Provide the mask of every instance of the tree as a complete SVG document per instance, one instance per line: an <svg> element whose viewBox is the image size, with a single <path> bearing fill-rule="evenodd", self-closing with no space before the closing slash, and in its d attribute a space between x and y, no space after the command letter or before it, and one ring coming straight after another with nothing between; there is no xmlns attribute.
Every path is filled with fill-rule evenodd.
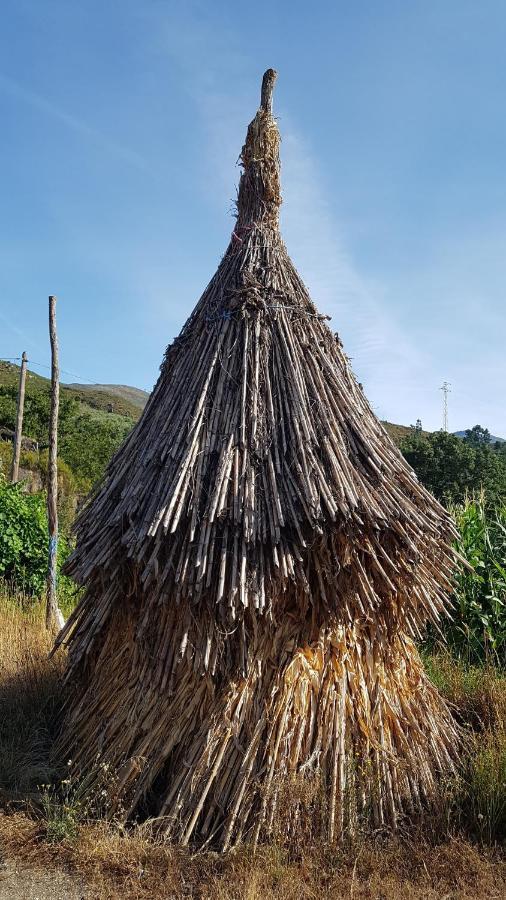
<svg viewBox="0 0 506 900"><path fill-rule="evenodd" d="M472 429L467 429L463 440L472 446L478 447L490 444L491 440L491 436L489 430L479 425L475 425Z"/></svg>
<svg viewBox="0 0 506 900"><path fill-rule="evenodd" d="M50 399L50 388L45 388L33 390L28 388L25 397L23 428L23 434L32 438L42 444L47 444L48 438ZM0 425L14 430L16 422L17 386L13 385L0 386ZM74 398L63 390L60 398L59 421L59 434L61 439L71 428L80 404Z"/></svg>
<svg viewBox="0 0 506 900"><path fill-rule="evenodd" d="M95 482L101 478L109 461L121 444L132 427L133 422L116 418L97 418L88 414L82 414L73 420L72 428L62 439L60 443L60 455L70 467L75 474L84 480L84 488L89 490Z"/></svg>
<svg viewBox="0 0 506 900"><path fill-rule="evenodd" d="M462 501L467 492L474 492L484 488L491 498L506 499L506 456L496 453L489 444L483 443L476 445L440 430L421 439L417 434L409 435L401 445L401 449L406 459L415 471L420 481L441 501Z"/></svg>

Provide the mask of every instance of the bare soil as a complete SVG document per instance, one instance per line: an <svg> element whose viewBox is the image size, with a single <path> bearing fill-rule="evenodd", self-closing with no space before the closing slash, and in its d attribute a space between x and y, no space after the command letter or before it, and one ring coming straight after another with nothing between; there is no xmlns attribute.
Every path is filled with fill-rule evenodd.
<svg viewBox="0 0 506 900"><path fill-rule="evenodd" d="M89 895L84 886L81 878L57 871L49 871L30 867L23 863L11 860L5 860L0 863L0 900L85 900Z"/></svg>

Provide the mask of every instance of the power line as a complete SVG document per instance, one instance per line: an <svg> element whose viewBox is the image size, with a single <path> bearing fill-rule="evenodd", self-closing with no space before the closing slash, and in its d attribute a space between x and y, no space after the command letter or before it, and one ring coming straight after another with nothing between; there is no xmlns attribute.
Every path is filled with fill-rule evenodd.
<svg viewBox="0 0 506 900"><path fill-rule="evenodd" d="M95 384L100 383L95 380L89 379L79 375L75 373L70 372L66 370L60 369L60 372L69 376L91 384ZM30 359L26 361L30 363L30 365L50 370L51 366ZM0 357L0 362L5 361L5 362L18 361L22 360L22 357Z"/></svg>
<svg viewBox="0 0 506 900"><path fill-rule="evenodd" d="M73 373L67 370L60 369L60 372L66 375L79 380L79 381L87 383L91 385L104 384L101 382L96 379L92 379L86 378L76 373ZM50 370L52 366L29 359L26 361L32 366L33 366ZM0 362L11 362L20 361L23 357L0 357ZM151 388L147 388L146 392L150 394Z"/></svg>
<svg viewBox="0 0 506 900"><path fill-rule="evenodd" d="M60 372L69 376L91 384L97 384L98 382L68 371L60 368ZM41 367L50 370L51 366L44 364L31 360L30 362L32 366Z"/></svg>

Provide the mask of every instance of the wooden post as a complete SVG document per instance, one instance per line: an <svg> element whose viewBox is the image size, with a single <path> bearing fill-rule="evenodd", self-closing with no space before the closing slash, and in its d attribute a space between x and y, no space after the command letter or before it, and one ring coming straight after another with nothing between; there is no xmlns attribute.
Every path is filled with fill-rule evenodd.
<svg viewBox="0 0 506 900"><path fill-rule="evenodd" d="M11 470L11 482L18 482L20 453L22 440L22 435L24 408L25 390L27 362L27 356L25 351L23 351L21 361L20 377L18 395L16 427L14 441L13 456Z"/></svg>
<svg viewBox="0 0 506 900"><path fill-rule="evenodd" d="M47 499L49 542L47 582L46 627L50 629L59 625L59 614L56 595L56 567L57 561L58 527L57 496L58 491L57 472L57 446L59 399L59 377L58 344L56 328L56 297L49 295L49 330L51 349L51 401L49 431L49 455L48 466Z"/></svg>

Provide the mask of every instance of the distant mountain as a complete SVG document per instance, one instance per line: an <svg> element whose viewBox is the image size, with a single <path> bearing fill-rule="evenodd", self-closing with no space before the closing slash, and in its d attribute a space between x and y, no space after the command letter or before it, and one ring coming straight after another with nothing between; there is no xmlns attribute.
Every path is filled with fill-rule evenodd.
<svg viewBox="0 0 506 900"><path fill-rule="evenodd" d="M490 434L490 442L493 444L497 442L500 443L506 443L506 439ZM466 435L466 430L457 431L452 433L457 437L464 438Z"/></svg>
<svg viewBox="0 0 506 900"><path fill-rule="evenodd" d="M112 402L113 406L115 398L119 398L124 401L142 411L149 397L149 393L141 389L127 385L105 384L90 384L69 383L64 387L80 394L88 395L92 395L96 393L107 395L107 402Z"/></svg>

